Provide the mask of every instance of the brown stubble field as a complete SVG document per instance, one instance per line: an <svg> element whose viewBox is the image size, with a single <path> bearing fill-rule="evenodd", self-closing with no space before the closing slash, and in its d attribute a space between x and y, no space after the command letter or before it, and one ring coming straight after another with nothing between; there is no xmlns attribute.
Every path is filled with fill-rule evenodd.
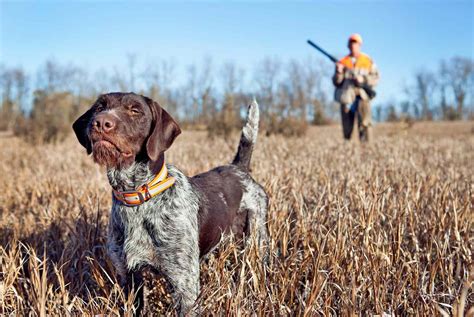
<svg viewBox="0 0 474 317"><path fill-rule="evenodd" d="M407 129L400 124L386 124L375 127L376 139L370 146L343 142L339 126L312 128L306 136L299 138L267 137L260 135L252 162L253 175L266 189L270 197L269 223L271 256L267 268L261 264L254 245L244 250L229 239L201 265L202 294L199 300L204 315L308 315L371 315L389 313L424 316L474 314L473 279L474 223L473 202L474 123L418 123ZM124 297L114 277L113 269L104 248L111 193L103 170L96 166L72 136L65 143L32 147L11 136L3 135L0 139L0 315L84 315L129 313L132 299ZM192 175L231 160L238 142L238 134L227 140L208 140L204 132L187 131L175 142L166 159Z"/></svg>

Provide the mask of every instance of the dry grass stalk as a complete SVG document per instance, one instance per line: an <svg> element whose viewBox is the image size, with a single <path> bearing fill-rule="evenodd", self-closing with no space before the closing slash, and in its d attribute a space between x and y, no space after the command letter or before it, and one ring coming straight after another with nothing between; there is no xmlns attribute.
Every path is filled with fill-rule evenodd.
<svg viewBox="0 0 474 317"><path fill-rule="evenodd" d="M468 123L420 124L414 126L406 133L396 133L396 124L376 127L377 138L373 144L365 146L341 141L339 127L311 128L305 137L287 139L282 136L260 137L253 161L253 176L267 188L270 198L269 230L272 238L269 266L263 268L254 244L243 251L232 239L225 240L219 252L213 254L201 264L202 293L199 300L203 314L256 315L407 315L473 315L472 266L474 244L473 185L472 171L474 136ZM113 268L105 253L104 244L110 201L110 191L103 171L96 167L72 137L57 145L31 146L12 136L1 136L0 181L2 191L0 202L0 315L35 315L131 315L133 296L126 298L116 281ZM205 132L184 134L169 153L168 160L192 175L231 160L233 152L222 139L207 140Z"/></svg>

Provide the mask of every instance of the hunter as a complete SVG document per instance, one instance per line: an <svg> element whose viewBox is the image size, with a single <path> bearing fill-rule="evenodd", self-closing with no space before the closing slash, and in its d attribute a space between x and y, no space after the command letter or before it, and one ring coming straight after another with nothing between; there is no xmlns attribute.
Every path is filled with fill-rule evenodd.
<svg viewBox="0 0 474 317"><path fill-rule="evenodd" d="M353 129L355 117L357 116L359 137L362 142L366 142L370 140L371 120L370 100L376 95L373 89L379 79L379 74L375 64L369 56L361 52L362 38L359 34L354 34L349 37L348 46L350 53L336 63L336 69L333 78L333 83L336 87L335 94L335 99L340 105L344 139L350 140Z"/></svg>

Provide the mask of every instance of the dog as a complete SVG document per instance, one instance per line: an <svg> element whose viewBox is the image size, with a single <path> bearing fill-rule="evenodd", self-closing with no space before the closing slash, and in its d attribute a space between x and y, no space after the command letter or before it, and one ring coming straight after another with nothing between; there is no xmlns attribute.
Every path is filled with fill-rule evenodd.
<svg viewBox="0 0 474 317"><path fill-rule="evenodd" d="M143 272L150 270L167 280L176 311L181 316L193 313L193 307L200 291L199 278L200 259L217 247L223 234L232 234L240 240L254 234L260 250L265 249L268 240L267 223L268 197L263 187L252 178L249 172L252 153L258 135L259 115L258 105L255 100L249 105L246 122L243 128L237 152L231 164L218 167L189 178L173 165L166 164L164 154L181 132L179 125L158 103L147 97L132 93L116 93L102 94L91 107L73 123L73 129L80 143L98 164L106 167L108 179L112 189L112 206L108 229L107 250L122 284L127 285L135 276L135 282L144 276ZM142 298L140 304L142 313L146 310L147 300Z"/></svg>

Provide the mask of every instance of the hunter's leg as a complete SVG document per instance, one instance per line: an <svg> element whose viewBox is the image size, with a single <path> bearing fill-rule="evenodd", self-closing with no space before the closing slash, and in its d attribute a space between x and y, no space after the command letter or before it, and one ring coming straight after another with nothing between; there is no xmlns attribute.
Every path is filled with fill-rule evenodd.
<svg viewBox="0 0 474 317"><path fill-rule="evenodd" d="M350 110L350 105L347 105L341 104L340 108L341 110L341 115L343 131L344 138L347 140L350 140L353 129L355 116L353 112L351 111Z"/></svg>
<svg viewBox="0 0 474 317"><path fill-rule="evenodd" d="M370 102L367 100L360 100L359 102L358 113L358 119L359 137L362 142L366 142L370 141L371 135L371 111Z"/></svg>

